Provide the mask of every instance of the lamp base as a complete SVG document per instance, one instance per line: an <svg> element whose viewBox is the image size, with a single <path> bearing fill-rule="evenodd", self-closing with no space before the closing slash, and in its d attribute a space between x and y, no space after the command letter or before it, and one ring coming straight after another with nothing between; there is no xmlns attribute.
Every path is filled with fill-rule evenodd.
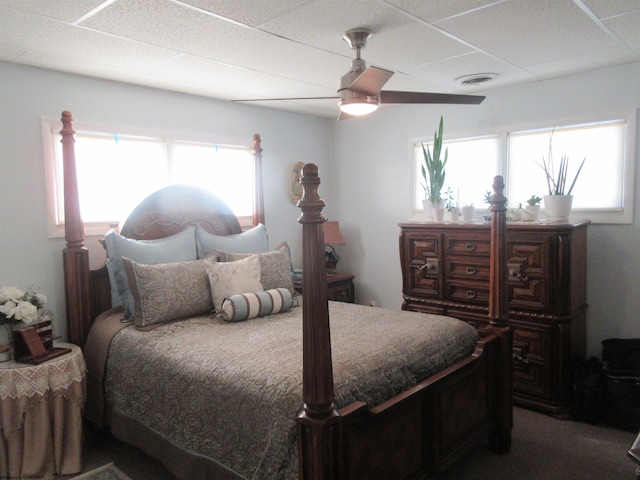
<svg viewBox="0 0 640 480"><path fill-rule="evenodd" d="M336 273L338 260L336 259L332 259L334 260L326 260L325 263L326 271L329 275L330 274Z"/></svg>

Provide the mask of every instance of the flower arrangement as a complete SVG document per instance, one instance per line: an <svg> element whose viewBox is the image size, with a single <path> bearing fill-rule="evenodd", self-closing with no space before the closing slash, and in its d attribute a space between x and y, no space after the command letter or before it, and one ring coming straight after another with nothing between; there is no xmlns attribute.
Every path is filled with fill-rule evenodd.
<svg viewBox="0 0 640 480"><path fill-rule="evenodd" d="M42 308L47 301L47 297L33 290L24 291L16 287L3 287L0 290L0 325L5 324L15 325L21 323L30 323L38 319L39 313Z"/></svg>

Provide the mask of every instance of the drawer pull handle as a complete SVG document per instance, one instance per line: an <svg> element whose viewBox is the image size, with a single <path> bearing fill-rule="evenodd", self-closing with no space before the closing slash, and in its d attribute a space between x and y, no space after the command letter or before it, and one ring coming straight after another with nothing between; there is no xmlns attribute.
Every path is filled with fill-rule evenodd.
<svg viewBox="0 0 640 480"><path fill-rule="evenodd" d="M465 247L466 251L472 252L475 251L476 247L476 245L471 243L467 243L469 244L465 244Z"/></svg>
<svg viewBox="0 0 640 480"><path fill-rule="evenodd" d="M425 270L429 271L434 269L434 265L433 265L429 263L426 263L419 267L418 266L418 271L421 272Z"/></svg>
<svg viewBox="0 0 640 480"><path fill-rule="evenodd" d="M513 361L519 364L524 365L528 364L529 363L529 359L525 356L520 355L515 353L513 353L512 358L513 356Z"/></svg>
<svg viewBox="0 0 640 480"><path fill-rule="evenodd" d="M475 275L477 272L477 268L472 266L467 266L466 269L466 273L470 275Z"/></svg>
<svg viewBox="0 0 640 480"><path fill-rule="evenodd" d="M516 279L520 280L522 282L526 282L528 279L528 277L519 272L518 272L515 270L509 270L509 276Z"/></svg>
<svg viewBox="0 0 640 480"><path fill-rule="evenodd" d="M475 291L469 290L466 293L466 297L469 299L474 299L476 296L477 295Z"/></svg>

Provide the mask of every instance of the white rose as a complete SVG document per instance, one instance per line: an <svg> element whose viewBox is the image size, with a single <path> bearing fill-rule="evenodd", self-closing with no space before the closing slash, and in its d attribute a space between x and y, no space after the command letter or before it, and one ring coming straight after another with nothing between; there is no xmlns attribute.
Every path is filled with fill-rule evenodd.
<svg viewBox="0 0 640 480"><path fill-rule="evenodd" d="M0 291L0 304L11 300L15 301L22 297L26 293L16 287L3 287Z"/></svg>
<svg viewBox="0 0 640 480"><path fill-rule="evenodd" d="M17 306L15 302L9 300L5 303L1 305L0 306L0 313L4 314L7 318L12 318L15 312L16 306Z"/></svg>
<svg viewBox="0 0 640 480"><path fill-rule="evenodd" d="M18 303L14 313L16 320L21 320L25 323L29 323L34 321L37 317L38 311L37 307L36 307L29 302L22 301Z"/></svg>

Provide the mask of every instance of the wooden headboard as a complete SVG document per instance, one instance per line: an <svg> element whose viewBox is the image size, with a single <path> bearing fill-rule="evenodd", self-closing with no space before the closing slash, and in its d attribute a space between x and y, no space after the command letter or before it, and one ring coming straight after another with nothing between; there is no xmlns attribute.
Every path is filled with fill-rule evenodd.
<svg viewBox="0 0 640 480"><path fill-rule="evenodd" d="M79 203L74 146L73 120L70 112L66 111L62 113L62 131L65 211L65 231L66 247L63 252L68 333L70 342L83 346L91 324L98 315L111 307L110 285L107 267L90 270ZM221 235L241 234L242 229L235 214L219 197L199 187L178 184L166 187L151 194L136 207L120 228L120 235L139 240L152 240L176 234L189 226L199 224L210 233ZM260 135L254 134L251 151L254 158L256 191L253 224L264 223L264 203L262 191L262 152Z"/></svg>

